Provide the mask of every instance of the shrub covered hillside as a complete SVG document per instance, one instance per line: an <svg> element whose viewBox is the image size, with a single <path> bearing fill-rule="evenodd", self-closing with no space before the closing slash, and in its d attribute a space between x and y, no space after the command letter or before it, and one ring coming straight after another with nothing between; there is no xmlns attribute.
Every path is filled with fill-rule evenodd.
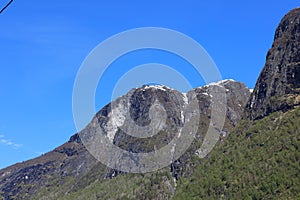
<svg viewBox="0 0 300 200"><path fill-rule="evenodd" d="M75 189L65 187L65 192L70 194L62 193L63 189L58 187L55 195L57 199L169 199L174 195L173 199L180 200L185 199L189 200L198 199L300 199L300 107L284 113L277 112L252 123L247 120L241 121L235 131L232 132L225 141L221 142L207 158L201 160L201 164L196 166L194 173L187 178L180 178L177 182L177 184L173 182L167 169L163 169L155 173L141 174L128 174L111 179L101 180L103 181L96 180L87 186ZM49 196L49 191L41 191L36 195L36 199L42 199L46 196ZM55 192L52 187L52 192Z"/></svg>
<svg viewBox="0 0 300 200"><path fill-rule="evenodd" d="M181 179L174 199L300 199L300 109L299 107L285 113L277 112L266 117L251 124L250 121L242 120L234 133L230 134L227 140L219 145L212 154L199 165L196 170L190 178Z"/></svg>

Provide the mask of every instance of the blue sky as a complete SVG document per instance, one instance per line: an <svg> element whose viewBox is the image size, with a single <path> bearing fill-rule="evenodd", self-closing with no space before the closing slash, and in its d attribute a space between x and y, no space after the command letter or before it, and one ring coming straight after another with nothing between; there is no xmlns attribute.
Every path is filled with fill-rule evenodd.
<svg viewBox="0 0 300 200"><path fill-rule="evenodd" d="M130 29L142 27L162 27L172 29L183 33L193 38L203 46L214 60L220 71L223 78L231 78L245 83L248 87L253 88L257 78L264 64L267 51L271 46L275 29L283 16L290 10L300 5L296 0L284 1L275 1L271 0L259 1L225 1L221 0L203 1L194 0L178 1L136 1L98 1L94 0L86 1L61 1L57 0L47 1L21 1L15 0L0 16L0 57L1 61L0 78L0 168L35 157L54 148L68 140L76 131L72 115L72 91L77 72L82 62L92 49L102 41L115 34ZM119 67L123 65L133 65L151 62L165 63L169 64L178 63L169 59L168 55L160 55L156 52L145 52L138 53L134 56L130 55L113 68L108 71L101 88L97 91L95 108L99 109L109 101L112 88L117 78L114 74L120 72ZM202 79L196 80L190 72L185 74L192 79L193 87L203 85ZM182 64L181 72L186 72L188 66ZM8 1L0 0L0 6L4 6Z"/></svg>

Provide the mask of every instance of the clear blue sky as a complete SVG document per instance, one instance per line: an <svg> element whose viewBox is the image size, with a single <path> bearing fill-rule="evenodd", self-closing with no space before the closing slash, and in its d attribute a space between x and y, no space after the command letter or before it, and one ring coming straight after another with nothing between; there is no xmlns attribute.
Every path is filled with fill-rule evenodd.
<svg viewBox="0 0 300 200"><path fill-rule="evenodd" d="M217 65L224 79L229 78L244 82L248 87L253 88L257 78L264 64L267 51L271 46L275 29L283 16L290 10L300 5L298 1L293 0L235 1L214 0L210 1L189 0L183 1L161 1L157 0L149 1L95 1L63 1L59 0L45 1L28 0L24 1L16 0L0 15L0 57L1 61L0 78L0 168L35 157L54 148L68 140L70 136L76 132L72 116L72 90L77 71L84 59L95 46L108 37L128 29L149 26L170 28L181 32L193 38L203 46L211 56ZM114 77L108 73L105 91L98 92L95 106L98 110L109 101L110 85L114 84ZM155 53L151 56L142 53L139 58L129 56L124 62L129 63L142 64L141 61L150 62L156 57ZM0 0L0 6L4 6L9 0ZM194 80L193 86L201 85L201 81ZM163 58L158 56L158 63ZM110 73L118 72L117 68Z"/></svg>

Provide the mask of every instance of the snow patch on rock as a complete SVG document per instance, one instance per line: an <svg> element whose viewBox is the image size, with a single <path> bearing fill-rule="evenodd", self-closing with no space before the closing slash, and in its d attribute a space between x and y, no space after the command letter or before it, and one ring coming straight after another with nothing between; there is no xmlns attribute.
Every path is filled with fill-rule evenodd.
<svg viewBox="0 0 300 200"><path fill-rule="evenodd" d="M188 98L187 93L182 93L184 102L186 104L188 104Z"/></svg>
<svg viewBox="0 0 300 200"><path fill-rule="evenodd" d="M169 90L175 90L171 88L164 85L156 84L158 85L144 85L143 89L148 89L153 88L159 90L166 91L166 89Z"/></svg>
<svg viewBox="0 0 300 200"><path fill-rule="evenodd" d="M214 85L221 86L223 84L225 84L231 82L237 82L235 80L231 79L227 79L223 80L216 82L209 83L207 86L216 86Z"/></svg>

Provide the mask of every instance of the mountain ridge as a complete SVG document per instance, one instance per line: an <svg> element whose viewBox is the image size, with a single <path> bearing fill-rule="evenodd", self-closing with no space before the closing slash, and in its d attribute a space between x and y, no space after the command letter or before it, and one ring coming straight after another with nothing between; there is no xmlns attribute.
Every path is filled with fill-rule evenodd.
<svg viewBox="0 0 300 200"><path fill-rule="evenodd" d="M82 179L94 170L98 171L96 177L101 180L109 179L115 177L119 174L124 174L123 172L105 167L103 164L99 163L85 148L78 134L74 134L70 138L68 142L37 158L10 166L4 169L0 170L0 185L5 199L13 199L25 194L29 197L35 193L48 185L53 185L52 181L63 181L59 184L66 184L64 179ZM226 91L228 104L226 108L228 109L225 126L221 133L223 138L225 138L241 117L243 112L243 108L250 96L250 90L242 83L231 80L224 80L224 81L193 89L199 101L199 107L200 111L203 116L200 123L201 128L196 135L196 142L193 143L190 150L178 161L169 166L168 174L176 179L182 176L187 176L191 173L192 165L191 159L201 144L209 124L211 93L214 88L225 87ZM161 99L170 99L174 93L175 96L182 95L173 89L162 86L143 86L143 87L131 90L130 95L135 92L134 98L136 103L134 104L139 111L131 111L139 122L140 124L148 123L148 117L143 117L149 115L149 104L146 102L152 102L156 94ZM147 151L151 150L152 140L148 145L145 140L135 140L132 142L119 131L112 139L116 145L124 149L136 151ZM101 109L95 116L94 120L96 120L105 131L108 131L107 126L110 122L110 103ZM168 127L181 124L181 113L176 114L176 105L170 106L167 103L166 110L172 113L171 121ZM168 136L163 139L154 140L156 145L161 144L162 146L168 143L170 136ZM116 102L123 101L124 95L116 100ZM81 184L74 180L73 185ZM181 105L186 101L183 96ZM109 130L116 130L111 125ZM146 98L149 100L143 100L140 98ZM161 102L169 102L164 100Z"/></svg>

